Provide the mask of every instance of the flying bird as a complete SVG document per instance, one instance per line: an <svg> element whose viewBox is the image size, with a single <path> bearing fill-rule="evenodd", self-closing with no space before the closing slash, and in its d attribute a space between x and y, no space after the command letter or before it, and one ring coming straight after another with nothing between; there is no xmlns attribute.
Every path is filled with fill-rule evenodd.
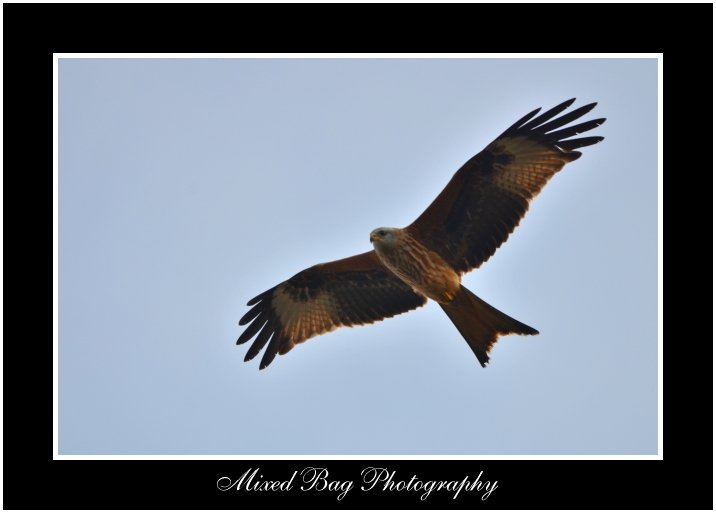
<svg viewBox="0 0 716 513"><path fill-rule="evenodd" d="M300 342L340 327L372 323L418 308L431 299L438 303L459 331L483 367L490 361L488 354L499 336L508 334L537 335L538 331L489 305L461 284L461 276L487 261L508 238L527 211L529 202L564 165L579 158L582 154L577 149L603 141L601 136L573 137L600 126L605 117L567 126L593 109L595 102L558 116L576 101L571 99L541 114L539 108L526 114L460 168L430 206L411 224L404 228L378 228L369 233L373 250L346 258L313 266L251 299L247 304L251 308L238 322L248 326L238 339L237 345L256 337L243 360L250 361L266 346L259 369L267 367L278 354L284 355Z"/></svg>

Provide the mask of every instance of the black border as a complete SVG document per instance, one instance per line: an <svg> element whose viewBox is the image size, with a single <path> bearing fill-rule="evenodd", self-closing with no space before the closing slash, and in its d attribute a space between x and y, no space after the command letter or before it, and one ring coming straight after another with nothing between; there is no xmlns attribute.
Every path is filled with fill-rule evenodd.
<svg viewBox="0 0 716 513"><path fill-rule="evenodd" d="M185 509L425 508L492 509L712 509L712 473L703 470L713 452L712 346L697 319L711 319L710 310L697 312L701 303L692 289L707 280L697 257L710 254L696 249L693 242L703 240L706 223L696 210L709 202L696 200L699 189L706 189L709 163L711 105L706 100L712 93L712 11L711 5L459 5L270 5L4 4L4 190L16 192L5 201L6 265L11 286L4 305L16 315L6 317L8 329L4 338L4 509L108 509L157 508ZM38 230L32 230L39 202L37 176L50 180L52 165L52 52L156 52L271 52L275 51L390 52L664 52L664 175L666 211L673 222L679 210L684 218L664 241L665 260L672 270L679 255L689 259L677 279L664 278L665 312L675 296L689 309L679 324L680 337L671 330L675 322L666 317L664 345L664 461L398 461L394 462L164 461L52 461L52 339L34 336L37 320L35 287L26 277L38 275L35 260ZM240 475L246 468L260 466L264 474L281 476L309 465L329 467L332 477L357 480L362 467L386 466L408 476L416 474L425 479L456 479L482 470L484 479L497 479L500 487L484 504L465 492L455 501L447 494L435 493L423 503L416 494L350 493L339 504L333 494L289 493L240 494L220 492L215 485L219 477ZM702 131L696 126L701 119L708 125ZM15 274L24 277L12 287Z"/></svg>

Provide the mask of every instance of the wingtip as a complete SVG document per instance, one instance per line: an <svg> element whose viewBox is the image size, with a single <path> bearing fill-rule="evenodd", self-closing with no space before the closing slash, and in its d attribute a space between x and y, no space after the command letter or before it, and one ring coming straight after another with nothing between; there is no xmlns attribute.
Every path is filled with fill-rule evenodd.
<svg viewBox="0 0 716 513"><path fill-rule="evenodd" d="M587 104L581 108L583 109L585 114L588 112L589 112L595 108L597 106L598 102L594 102Z"/></svg>
<svg viewBox="0 0 716 513"><path fill-rule="evenodd" d="M538 107L530 112L523 117L527 119L531 119L539 113L542 109L542 107Z"/></svg>
<svg viewBox="0 0 716 513"><path fill-rule="evenodd" d="M255 332L253 333L248 330L250 329L247 329L239 336L237 340L236 345L241 345L245 343L252 338L255 334Z"/></svg>
<svg viewBox="0 0 716 513"><path fill-rule="evenodd" d="M276 354L276 353L269 350L272 348L268 348L263 357L259 367L259 371L269 366L275 358Z"/></svg>
<svg viewBox="0 0 716 513"><path fill-rule="evenodd" d="M270 289L256 296L247 302L247 306L252 306L257 303L273 291L273 289Z"/></svg>
<svg viewBox="0 0 716 513"><path fill-rule="evenodd" d="M257 317L261 313L260 311L256 311L256 307L243 315L238 322L238 326L243 326L247 324Z"/></svg>

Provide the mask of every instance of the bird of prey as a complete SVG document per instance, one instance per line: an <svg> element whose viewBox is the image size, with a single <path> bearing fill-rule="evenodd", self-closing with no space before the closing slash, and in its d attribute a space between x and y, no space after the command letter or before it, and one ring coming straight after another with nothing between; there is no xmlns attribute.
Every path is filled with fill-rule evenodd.
<svg viewBox="0 0 716 513"><path fill-rule="evenodd" d="M461 284L461 275L480 266L506 241L527 211L529 202L555 173L582 155L577 149L603 141L601 136L573 137L600 126L604 118L568 125L593 109L595 102L559 116L575 102L570 99L540 114L538 108L522 117L461 167L429 207L411 224L404 228L378 228L369 233L373 250L343 259L313 266L251 299L246 305L253 307L238 321L240 325L250 324L236 341L241 345L256 336L243 361L250 361L266 346L259 368L266 368L278 354L284 355L300 342L340 327L371 323L412 310L425 304L428 298L437 302L457 328L483 367L489 360L488 354L499 336L508 334L535 335L538 331L492 307Z"/></svg>

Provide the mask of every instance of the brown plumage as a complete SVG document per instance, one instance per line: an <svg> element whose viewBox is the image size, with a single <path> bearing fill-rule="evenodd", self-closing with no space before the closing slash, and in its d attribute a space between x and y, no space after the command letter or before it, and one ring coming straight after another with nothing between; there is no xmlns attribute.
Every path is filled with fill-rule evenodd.
<svg viewBox="0 0 716 513"><path fill-rule="evenodd" d="M556 118L573 103L573 98L537 116L540 108L521 118L484 149L465 163L433 202L414 222L404 229L378 228L371 233L374 251L311 267L249 301L250 311L241 318L239 325L249 324L236 343L241 345L256 336L244 360L251 360L267 345L259 368L267 367L277 354L284 354L302 341L337 328L375 322L422 306L429 298L437 301L465 339L483 366L489 361L488 353L500 334L538 334L536 330L508 316L486 303L460 284L460 276L487 261L514 230L528 209L528 203L557 171L582 155L575 149L598 143L603 137L569 138L597 127L606 120L602 118L564 127L591 110L597 103L589 104Z"/></svg>

